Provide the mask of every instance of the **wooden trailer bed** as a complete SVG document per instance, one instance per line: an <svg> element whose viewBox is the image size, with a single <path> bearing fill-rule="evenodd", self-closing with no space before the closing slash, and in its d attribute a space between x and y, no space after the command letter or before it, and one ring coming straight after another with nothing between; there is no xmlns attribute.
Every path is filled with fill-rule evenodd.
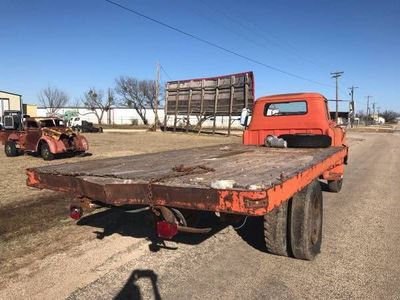
<svg viewBox="0 0 400 300"><path fill-rule="evenodd" d="M117 206L131 204L158 205L250 215L264 215L282 202L287 200L316 178L342 163L347 155L347 147L336 147L313 149L281 149L235 144L229 144L130 156L78 162L28 169L28 186L65 192L78 197Z"/></svg>

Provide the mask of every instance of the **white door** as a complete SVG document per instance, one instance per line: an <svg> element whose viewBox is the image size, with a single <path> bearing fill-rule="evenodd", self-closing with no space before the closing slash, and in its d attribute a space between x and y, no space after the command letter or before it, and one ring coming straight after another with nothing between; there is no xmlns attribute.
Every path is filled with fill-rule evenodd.
<svg viewBox="0 0 400 300"><path fill-rule="evenodd" d="M9 99L5 98L0 98L0 123L3 123L3 117L4 111L9 110Z"/></svg>

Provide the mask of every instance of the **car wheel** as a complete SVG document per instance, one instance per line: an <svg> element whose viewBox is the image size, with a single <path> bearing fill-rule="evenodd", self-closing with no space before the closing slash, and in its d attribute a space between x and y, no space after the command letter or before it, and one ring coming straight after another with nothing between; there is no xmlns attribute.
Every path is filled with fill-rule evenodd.
<svg viewBox="0 0 400 300"><path fill-rule="evenodd" d="M52 160L54 159L54 155L50 150L50 148L47 143L42 143L40 149L41 157L45 160L47 161Z"/></svg>
<svg viewBox="0 0 400 300"><path fill-rule="evenodd" d="M7 141L5 145L5 153L7 157L13 157L18 156L18 152L17 145L15 141Z"/></svg>

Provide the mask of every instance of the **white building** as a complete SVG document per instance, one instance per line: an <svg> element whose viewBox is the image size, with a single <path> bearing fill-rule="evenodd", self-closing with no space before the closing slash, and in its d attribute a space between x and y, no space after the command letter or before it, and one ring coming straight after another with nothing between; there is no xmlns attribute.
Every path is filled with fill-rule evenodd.
<svg viewBox="0 0 400 300"><path fill-rule="evenodd" d="M143 125L143 122L136 110L132 108L118 107L113 107L108 112L104 112L102 119L102 124L129 125ZM98 120L95 113L90 109L82 107L62 107L57 112L58 116L63 116L68 111L77 111L83 120L90 122L94 124L98 124ZM216 116L216 126L220 128L228 128L229 120L228 116ZM148 124L154 124L155 115L152 109L146 109L146 119L148 120ZM232 129L244 129L240 124L239 116L235 117L232 117ZM49 116L49 110L40 106L37 110L37 116L42 117ZM180 115L177 119L177 126L182 126L186 125L186 116ZM213 120L209 119L203 123L203 128L213 127ZM158 116L161 122L164 123L164 109L158 109ZM174 116L168 116L167 121L167 126L174 126ZM197 124L198 120L196 116L190 116L190 124L193 125ZM98 108L97 112L100 116L100 111Z"/></svg>

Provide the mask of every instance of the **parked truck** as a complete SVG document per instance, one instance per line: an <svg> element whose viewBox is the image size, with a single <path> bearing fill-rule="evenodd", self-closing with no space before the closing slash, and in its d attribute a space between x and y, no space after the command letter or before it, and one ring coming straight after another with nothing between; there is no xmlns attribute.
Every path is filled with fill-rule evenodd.
<svg viewBox="0 0 400 300"><path fill-rule="evenodd" d="M6 156L13 157L23 153L39 153L45 161L54 159L56 155L66 153L82 153L88 150L88 143L85 137L74 132L69 128L65 126L64 121L58 118L46 117L48 118L34 118L28 117L23 119L18 115L14 115L5 120L6 125L4 129L0 130L0 140L4 147Z"/></svg>
<svg viewBox="0 0 400 300"><path fill-rule="evenodd" d="M265 245L270 253L302 259L311 260L320 252L322 237L322 199L321 182L325 181L329 191L339 192L342 186L344 170L348 155L344 130L330 119L327 101L322 95L315 93L298 93L260 97L251 108L251 122L246 114L242 116L244 126L243 143L202 147L147 154L33 168L27 170L27 184L32 187L65 192L75 196L76 200L71 205L70 216L78 220L86 207L103 206L114 208L136 205L148 207L158 218L156 229L161 238L172 238L179 232L207 232L209 228L190 227L189 216L196 211L211 211L220 216L263 216ZM287 148L265 147L265 140L270 138L283 139Z"/></svg>
<svg viewBox="0 0 400 300"><path fill-rule="evenodd" d="M69 122L70 123L70 127L75 131L85 133L101 133L103 132L103 128L101 126L97 127L94 126L92 122L89 122L85 120L83 120L81 116L75 116L77 117L72 117Z"/></svg>

